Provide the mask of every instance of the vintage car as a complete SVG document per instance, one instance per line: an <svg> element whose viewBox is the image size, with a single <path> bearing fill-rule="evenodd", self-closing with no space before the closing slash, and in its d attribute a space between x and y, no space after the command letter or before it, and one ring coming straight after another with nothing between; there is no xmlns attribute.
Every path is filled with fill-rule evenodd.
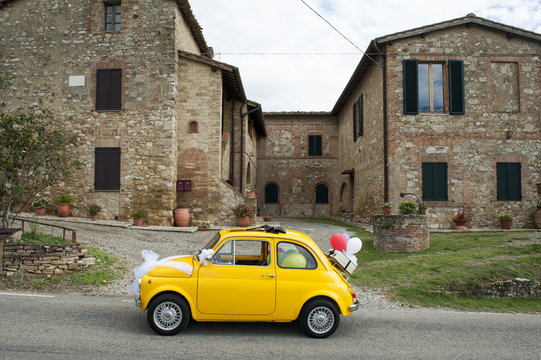
<svg viewBox="0 0 541 360"><path fill-rule="evenodd" d="M149 264L147 273L135 282L135 291L139 291L135 306L147 311L147 319L152 329L162 335L173 335L185 329L191 317L197 321L290 322L298 319L301 327L308 336L321 338L329 336L338 328L341 314L346 316L357 310L359 306L355 293L346 279L310 237L299 232L266 225L258 228L223 230L216 234L202 250L192 256L172 257Z"/></svg>

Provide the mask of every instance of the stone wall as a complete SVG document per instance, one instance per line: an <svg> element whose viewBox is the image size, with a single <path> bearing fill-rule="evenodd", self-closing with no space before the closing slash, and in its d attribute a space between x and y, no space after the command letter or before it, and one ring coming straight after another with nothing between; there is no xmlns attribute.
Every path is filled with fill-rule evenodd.
<svg viewBox="0 0 541 360"><path fill-rule="evenodd" d="M45 245L29 242L7 242L2 245L3 251L3 255L2 259L3 267L3 271L2 276L10 276L18 271L29 274L36 275L58 275L83 269L85 267L95 263L95 258L89 254L87 250L78 244L62 245Z"/></svg>
<svg viewBox="0 0 541 360"><path fill-rule="evenodd" d="M423 215L375 215L373 220L374 238L374 247L386 253L413 252L420 251L428 249L430 245L429 220L427 216Z"/></svg>
<svg viewBox="0 0 541 360"><path fill-rule="evenodd" d="M362 80L356 87L355 91L338 116L340 146L339 151L340 166L339 171L340 193L340 208L354 215L354 220L362 222L369 223L373 214L380 213L384 202L384 144L382 139L383 133L383 81L381 68L377 66L371 66ZM353 135L353 105L363 94L363 115L364 130L363 135L354 140ZM380 57L375 57L376 61L382 62Z"/></svg>
<svg viewBox="0 0 541 360"><path fill-rule="evenodd" d="M533 228L533 218L538 197L535 186L541 177L541 148L539 111L541 95L540 81L541 77L540 55L541 49L539 42L474 25L467 27L463 25L439 31L427 33L420 37L411 37L395 41L387 47L387 60L389 136L389 196L396 210L400 192L412 192L422 196L422 162L446 162L448 166L448 201L428 202L432 226L436 228L453 228L452 217L456 211L463 208L472 228L499 228L498 216L505 213L514 217L513 225L519 228ZM432 114L404 115L403 110L403 63L404 59L445 63L451 59L464 60L465 115ZM522 166L522 201L497 201L496 162L520 162Z"/></svg>
<svg viewBox="0 0 541 360"><path fill-rule="evenodd" d="M15 74L14 85L0 93L1 98L7 103L8 109L36 107L40 98L45 107L52 111L58 124L75 134L80 142L74 153L86 164L85 168L49 191L39 195L54 199L58 193L69 193L73 198L72 215L85 217L90 204L96 203L102 206L101 219L127 219L132 212L142 209L148 214L148 224L170 225L176 202L175 182L177 178L177 125L184 114L178 112L180 88L183 78L178 76L177 49L199 53L199 49L175 1L142 0L122 2L120 31L104 31L104 2L96 0L56 0L44 2L12 1L0 10L0 28L1 38L0 67ZM94 151L95 147L119 147L121 151L121 183L119 191L94 191ZM98 69L122 68L122 111L95 111L96 73ZM221 88L207 82L201 92L201 97L212 96ZM75 86L69 82L72 76L78 76L81 82ZM212 110L220 112L220 105ZM219 120L219 115L211 118Z"/></svg>
<svg viewBox="0 0 541 360"><path fill-rule="evenodd" d="M267 130L267 137L260 141L258 151L258 171L257 176L258 204L262 215L282 215L304 217L321 217L338 216L340 210L338 198L339 191L338 170L338 136L336 119L326 113L300 113L265 113L265 119ZM322 135L322 156L308 156L308 135ZM275 183L279 190L279 204L265 204L265 186L270 183ZM315 187L321 183L327 185L329 192L329 204L315 204Z"/></svg>

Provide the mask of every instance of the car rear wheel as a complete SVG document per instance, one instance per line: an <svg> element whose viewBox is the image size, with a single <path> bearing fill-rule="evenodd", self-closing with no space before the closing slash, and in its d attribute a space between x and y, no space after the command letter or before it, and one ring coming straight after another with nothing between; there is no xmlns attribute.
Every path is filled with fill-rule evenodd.
<svg viewBox="0 0 541 360"><path fill-rule="evenodd" d="M161 335L174 335L185 329L188 324L191 314L189 306L185 300L178 295L170 294L163 294L155 298L148 307L147 318L149 324L154 331Z"/></svg>
<svg viewBox="0 0 541 360"><path fill-rule="evenodd" d="M328 337L334 333L338 327L340 320L340 315L334 303L326 299L316 299L307 303L303 308L300 315L300 323L301 327L308 336L318 338Z"/></svg>

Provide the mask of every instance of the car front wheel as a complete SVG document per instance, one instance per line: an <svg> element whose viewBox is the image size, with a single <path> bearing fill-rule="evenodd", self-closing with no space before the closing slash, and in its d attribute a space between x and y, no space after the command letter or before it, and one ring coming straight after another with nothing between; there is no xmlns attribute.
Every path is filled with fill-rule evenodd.
<svg viewBox="0 0 541 360"><path fill-rule="evenodd" d="M191 314L189 306L185 300L177 295L171 294L163 294L155 298L148 307L147 318L149 324L154 331L161 335L174 335L185 329L188 324Z"/></svg>
<svg viewBox="0 0 541 360"><path fill-rule="evenodd" d="M300 323L301 327L308 336L318 338L324 338L333 334L338 327L340 320L340 315L334 303L326 299L316 299L307 303L303 308L300 315Z"/></svg>

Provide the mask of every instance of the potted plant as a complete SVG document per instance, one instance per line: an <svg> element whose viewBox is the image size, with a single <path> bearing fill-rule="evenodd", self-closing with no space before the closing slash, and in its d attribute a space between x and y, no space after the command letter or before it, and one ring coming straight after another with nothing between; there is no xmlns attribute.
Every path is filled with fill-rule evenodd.
<svg viewBox="0 0 541 360"><path fill-rule="evenodd" d="M203 221L198 227L199 230L202 231L208 231L210 229L211 225L212 224L208 221Z"/></svg>
<svg viewBox="0 0 541 360"><path fill-rule="evenodd" d="M413 214L417 212L417 203L414 201L409 200L407 201L401 201L399 204L399 210L401 214Z"/></svg>
<svg viewBox="0 0 541 360"><path fill-rule="evenodd" d="M392 210L392 204L389 202L385 202L383 206L383 211L385 215L390 215Z"/></svg>
<svg viewBox="0 0 541 360"><path fill-rule="evenodd" d="M462 230L467 230L467 228L465 225L468 220L465 215L464 212L464 210L460 211L459 210L455 216L454 216L453 220L455 223L454 231L455 230L459 230L464 231Z"/></svg>
<svg viewBox="0 0 541 360"><path fill-rule="evenodd" d="M266 221L271 221L271 216L263 216L263 220Z"/></svg>
<svg viewBox="0 0 541 360"><path fill-rule="evenodd" d="M421 203L422 207L422 214L425 215L427 214L428 205L424 202Z"/></svg>
<svg viewBox="0 0 541 360"><path fill-rule="evenodd" d="M539 230L540 228L541 230L541 202L540 200L537 204L537 210L535 210L535 224Z"/></svg>
<svg viewBox="0 0 541 360"><path fill-rule="evenodd" d="M136 211L131 215L133 219L133 224L134 226L138 226L142 225L143 219L146 218L146 213L142 211Z"/></svg>
<svg viewBox="0 0 541 360"><path fill-rule="evenodd" d="M45 198L42 198L38 200L35 200L32 204L33 207L36 214L36 215L41 216L45 215L46 211L46 206L48 206L50 202L49 200Z"/></svg>
<svg viewBox="0 0 541 360"><path fill-rule="evenodd" d="M20 200L16 200L13 204L13 212L16 213L20 213L22 211L22 207L21 202Z"/></svg>
<svg viewBox="0 0 541 360"><path fill-rule="evenodd" d="M246 227L250 225L250 221L251 211L244 205L240 205L235 208L234 212L235 214L238 218L238 225L242 227Z"/></svg>
<svg viewBox="0 0 541 360"><path fill-rule="evenodd" d="M70 214L70 207L69 205L73 200L69 195L65 194L61 194L57 196L57 197L59 204L57 210L57 215L61 217L68 217Z"/></svg>
<svg viewBox="0 0 541 360"><path fill-rule="evenodd" d="M98 216L98 214L101 210L102 209L99 205L95 204L92 204L89 208L88 210L91 216L92 221L93 220L97 220Z"/></svg>
<svg viewBox="0 0 541 360"><path fill-rule="evenodd" d="M249 198L256 198L256 192L248 188L246 190L246 197Z"/></svg>
<svg viewBox="0 0 541 360"><path fill-rule="evenodd" d="M513 220L511 216L507 214L504 214L499 217L500 222L502 231L503 230L507 230L511 229L512 224L512 220Z"/></svg>

